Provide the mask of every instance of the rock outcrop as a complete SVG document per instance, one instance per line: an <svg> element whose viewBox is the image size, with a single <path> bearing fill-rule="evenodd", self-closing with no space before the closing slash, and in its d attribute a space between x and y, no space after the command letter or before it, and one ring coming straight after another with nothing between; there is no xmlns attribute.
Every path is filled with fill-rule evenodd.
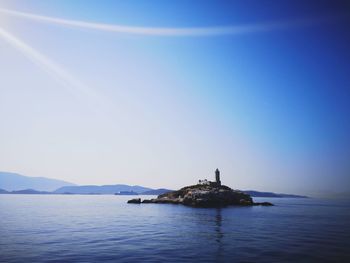
<svg viewBox="0 0 350 263"><path fill-rule="evenodd" d="M197 185L188 186L176 191L172 191L164 194L159 195L157 198L148 200L143 200L142 203L149 203L182 204L187 206L198 207L223 207L232 205L243 206L251 206L258 205L269 206L273 204L267 202L261 203L254 203L250 195L247 194L240 191L234 190L226 186L222 185L218 186L204 185L199 184ZM140 199L133 199L128 201L128 203L134 203Z"/></svg>
<svg viewBox="0 0 350 263"><path fill-rule="evenodd" d="M128 201L127 203L138 204L142 203L141 202L141 198L138 198L129 200Z"/></svg>

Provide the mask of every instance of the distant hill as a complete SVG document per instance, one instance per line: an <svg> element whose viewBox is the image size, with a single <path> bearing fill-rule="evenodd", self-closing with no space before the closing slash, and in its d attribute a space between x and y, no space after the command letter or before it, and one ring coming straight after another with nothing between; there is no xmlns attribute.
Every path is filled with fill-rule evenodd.
<svg viewBox="0 0 350 263"><path fill-rule="evenodd" d="M285 194L269 192L262 192L250 190L246 190L242 192L249 194L253 197L269 197L286 198L308 198L307 196L297 195L289 194Z"/></svg>
<svg viewBox="0 0 350 263"><path fill-rule="evenodd" d="M26 189L34 189L38 191L53 191L60 187L67 186L73 186L74 184L64 181L60 180L41 177L32 177L21 175L16 173L4 172L0 172L0 188L9 191L14 191Z"/></svg>
<svg viewBox="0 0 350 263"><path fill-rule="evenodd" d="M100 186L96 185L88 185L78 186L68 182L60 180L41 177L30 177L21 175L16 173L0 172L0 194L115 194L124 195L129 194L152 195L160 195L174 190L171 190L162 188L158 189L153 189L137 185L132 186L123 184L109 185L104 185ZM254 197L268 197L291 198L309 198L306 196L289 194L285 194L269 192L262 192L251 190L242 191Z"/></svg>
<svg viewBox="0 0 350 263"><path fill-rule="evenodd" d="M117 195L137 195L139 194L133 191L121 191L117 193L114 194Z"/></svg>
<svg viewBox="0 0 350 263"><path fill-rule="evenodd" d="M52 192L42 191L37 191L33 189L16 190L14 191L8 191L1 189L0 190L0 194L52 194Z"/></svg>
<svg viewBox="0 0 350 263"><path fill-rule="evenodd" d="M9 193L9 192L3 189L0 189L0 194L5 194Z"/></svg>
<svg viewBox="0 0 350 263"><path fill-rule="evenodd" d="M62 187L54 191L54 193L63 194L61 193L82 194L113 194L121 192L135 192L139 194L153 189L136 185L135 186L131 186L122 184L118 184L116 185L105 185L99 186L95 185L75 186L68 186Z"/></svg>
<svg viewBox="0 0 350 263"><path fill-rule="evenodd" d="M43 191L38 191L31 189L23 189L25 190L21 190L9 192L11 194L52 194L51 192Z"/></svg>
<svg viewBox="0 0 350 263"><path fill-rule="evenodd" d="M172 190L162 188L159 189L149 190L141 193L141 195L159 195L169 192L174 191Z"/></svg>

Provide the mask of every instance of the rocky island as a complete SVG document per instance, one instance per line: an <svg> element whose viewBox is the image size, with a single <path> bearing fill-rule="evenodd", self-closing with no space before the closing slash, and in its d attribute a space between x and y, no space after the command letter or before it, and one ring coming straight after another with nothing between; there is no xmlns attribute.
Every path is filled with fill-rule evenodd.
<svg viewBox="0 0 350 263"><path fill-rule="evenodd" d="M184 187L179 190L166 193L160 195L154 199L146 199L142 201L140 198L128 200L128 203L145 204L149 203L164 204L180 204L195 207L223 207L232 205L239 206L254 206L258 205L267 206L272 206L270 202L256 203L254 202L250 195L237 190L234 190L227 186L221 184L220 177L220 173L218 169L215 170L216 181L212 182L205 180L200 180L198 184Z"/></svg>

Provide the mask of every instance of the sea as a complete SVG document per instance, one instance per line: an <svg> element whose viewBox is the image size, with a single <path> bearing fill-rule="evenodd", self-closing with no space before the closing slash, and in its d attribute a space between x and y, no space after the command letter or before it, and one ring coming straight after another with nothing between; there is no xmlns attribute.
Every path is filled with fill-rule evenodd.
<svg viewBox="0 0 350 263"><path fill-rule="evenodd" d="M276 204L271 207L230 207L218 209L202 208L193 208L180 205L164 204L127 204L126 201L133 197L127 196L101 195L0 195L0 262L215 262L350 262L350 202L346 200L302 199L282 198L253 198L257 202L267 201ZM143 198L152 198L152 196L139 196Z"/></svg>

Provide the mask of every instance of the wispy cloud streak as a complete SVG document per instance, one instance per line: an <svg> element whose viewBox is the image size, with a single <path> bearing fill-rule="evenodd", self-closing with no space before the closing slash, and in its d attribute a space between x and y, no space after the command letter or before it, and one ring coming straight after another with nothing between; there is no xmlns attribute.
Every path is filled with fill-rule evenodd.
<svg viewBox="0 0 350 263"><path fill-rule="evenodd" d="M1 28L0 29L0 36L5 40L24 54L28 58L34 63L40 67L53 77L65 87L69 92L78 97L83 97L88 98L94 102L102 103L102 97L92 89L84 84L79 80L73 76L63 68L59 65L38 51L28 45L24 42L7 31Z"/></svg>
<svg viewBox="0 0 350 263"><path fill-rule="evenodd" d="M148 27L135 27L111 24L97 23L74 20L70 20L34 14L0 8L0 13L33 20L66 26L98 30L120 33L141 35L158 36L209 36L232 35L278 30L294 27L312 25L317 21L307 19L283 22L263 23L246 25L228 26L206 27L174 28Z"/></svg>

